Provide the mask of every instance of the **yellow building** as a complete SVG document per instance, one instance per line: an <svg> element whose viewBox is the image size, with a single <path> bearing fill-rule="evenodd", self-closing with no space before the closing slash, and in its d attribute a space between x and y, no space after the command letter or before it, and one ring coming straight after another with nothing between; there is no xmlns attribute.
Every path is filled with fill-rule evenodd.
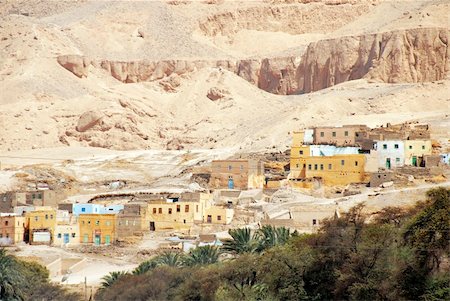
<svg viewBox="0 0 450 301"><path fill-rule="evenodd" d="M80 235L80 243L94 243L95 245L99 245L103 244L108 245L115 241L116 218L116 214L80 214L78 218L79 229Z"/></svg>
<svg viewBox="0 0 450 301"><path fill-rule="evenodd" d="M224 207L214 206L210 206L212 207L207 208L205 213L204 220L205 223L218 224L224 225L229 224L230 224L233 218L234 212L234 211L235 210Z"/></svg>
<svg viewBox="0 0 450 301"><path fill-rule="evenodd" d="M366 159L364 155L355 153L331 155L332 156L322 155L318 155L312 156L312 152L321 153L322 146L317 146L303 145L304 132L294 132L290 160L290 182L292 186L309 187L313 185L310 181L312 179L320 179L323 184L328 185L346 185L350 183L357 183L366 181L366 176L364 168ZM328 151L342 151L356 152L357 148L343 148L337 149L332 145Z"/></svg>
<svg viewBox="0 0 450 301"><path fill-rule="evenodd" d="M38 207L33 211L28 212L25 214L26 222L26 230L28 233L28 238L30 243L36 243L50 244L53 240L55 231L56 223L56 210L51 208L43 207Z"/></svg>
<svg viewBox="0 0 450 301"><path fill-rule="evenodd" d="M233 217L233 210L212 205L212 195L208 193L184 193L179 200L168 199L156 200L150 201L148 205L148 218L149 226L151 231L168 230L182 230L186 231L196 224L207 223L222 224L226 224L230 223Z"/></svg>
<svg viewBox="0 0 450 301"><path fill-rule="evenodd" d="M69 246L78 245L80 242L79 228L79 224L57 224L55 230L55 234L53 242L53 245L58 246L64 246L71 245Z"/></svg>
<svg viewBox="0 0 450 301"><path fill-rule="evenodd" d="M404 143L405 161L405 165L419 166L423 166L424 161L424 155L432 155L432 145L431 140L405 140Z"/></svg>
<svg viewBox="0 0 450 301"><path fill-rule="evenodd" d="M23 217L12 214L2 214L0 217L0 245L12 245L24 241L25 222L25 218Z"/></svg>

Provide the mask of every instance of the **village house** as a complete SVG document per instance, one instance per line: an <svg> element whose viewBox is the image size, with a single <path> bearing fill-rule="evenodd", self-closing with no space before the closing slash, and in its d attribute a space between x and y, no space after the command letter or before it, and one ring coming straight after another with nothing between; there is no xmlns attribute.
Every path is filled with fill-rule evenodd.
<svg viewBox="0 0 450 301"><path fill-rule="evenodd" d="M109 245L115 241L116 237L116 214L80 214L78 218L79 229L80 237L80 243L88 244L101 245Z"/></svg>
<svg viewBox="0 0 450 301"><path fill-rule="evenodd" d="M11 213L2 213L0 216L0 245L13 245L18 243L24 241L25 222L25 218Z"/></svg>
<svg viewBox="0 0 450 301"><path fill-rule="evenodd" d="M307 145L303 145L303 138L301 132L297 132L294 136L291 150L290 183L294 186L307 187L313 183L305 180L316 178L321 180L324 185L345 185L351 183L365 182L365 156L358 153L360 148L354 147L344 147Z"/></svg>
<svg viewBox="0 0 450 301"><path fill-rule="evenodd" d="M212 162L210 182L209 181L210 186L216 189L221 188L238 189L247 190L245 189L263 188L265 180L264 171L264 163L254 160L216 160Z"/></svg>
<svg viewBox="0 0 450 301"><path fill-rule="evenodd" d="M120 211L117 215L117 220L116 235L117 239L125 239L134 236L141 236L145 232L150 230L150 225L148 211L148 206L146 202L131 202L124 205L124 209Z"/></svg>
<svg viewBox="0 0 450 301"><path fill-rule="evenodd" d="M370 180L369 183L370 187L378 187L382 184L388 182L390 182L392 179L392 171L386 170L380 170L380 171L372 173L370 176Z"/></svg>
<svg viewBox="0 0 450 301"><path fill-rule="evenodd" d="M424 156L432 155L432 145L431 140L404 140L404 152L405 150L404 161L405 165L418 166L425 166Z"/></svg>
<svg viewBox="0 0 450 301"><path fill-rule="evenodd" d="M378 159L379 167L383 167L389 169L403 166L405 161L405 153L404 142L401 140L385 140L381 141L376 141L376 148L378 155Z"/></svg>
<svg viewBox="0 0 450 301"><path fill-rule="evenodd" d="M81 214L115 214L124 209L124 205L122 204L113 204L105 205L101 204L83 203L75 203L77 204L73 204L73 207L72 212L74 216L77 216Z"/></svg>
<svg viewBox="0 0 450 301"><path fill-rule="evenodd" d="M72 246L80 244L79 225L80 224L76 223L74 224L57 224L55 227L55 235L53 243L53 245L58 246Z"/></svg>
<svg viewBox="0 0 450 301"><path fill-rule="evenodd" d="M26 238L30 244L50 244L53 242L56 225L56 210L50 207L35 207L34 211L27 212L25 215L26 220L25 224L26 230Z"/></svg>
<svg viewBox="0 0 450 301"><path fill-rule="evenodd" d="M362 132L370 130L367 126L363 125L344 125L341 127L318 127L314 128L314 144L323 144L339 146L352 146L356 145L356 132Z"/></svg>

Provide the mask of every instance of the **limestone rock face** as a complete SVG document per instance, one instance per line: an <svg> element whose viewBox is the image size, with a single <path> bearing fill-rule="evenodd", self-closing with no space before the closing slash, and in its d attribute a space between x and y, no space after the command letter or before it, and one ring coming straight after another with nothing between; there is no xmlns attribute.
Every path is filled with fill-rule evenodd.
<svg viewBox="0 0 450 301"><path fill-rule="evenodd" d="M57 60L59 64L80 78L87 77L88 75L88 69L91 62L88 58L79 56L77 55L65 55L61 56L58 56Z"/></svg>
<svg viewBox="0 0 450 301"><path fill-rule="evenodd" d="M216 87L212 87L207 93L207 96L210 100L215 101L223 98L226 97L227 94L229 94L229 92L222 89Z"/></svg>
<svg viewBox="0 0 450 301"><path fill-rule="evenodd" d="M402 31L387 32L353 37L346 37L330 40L323 40L309 45L297 70L299 92L305 93L326 88L346 81L363 78L367 78L389 83L396 83L405 82L410 83L440 80L444 78L449 70L449 48L448 42L449 30L434 28L430 29L413 29Z"/></svg>
<svg viewBox="0 0 450 301"><path fill-rule="evenodd" d="M187 74L206 67L213 67L227 70L235 73L249 82L268 92L281 95L305 93L316 91L347 81L364 78L390 83L410 83L440 80L446 77L450 69L449 64L449 30L441 28L421 28L317 41L310 44L304 53L297 56L260 59L226 60L211 61L203 60L188 60L139 61L123 62L103 60L95 61L84 57L72 55L58 57L58 62L65 68L79 77L87 77L89 65L105 70L118 80L127 83L161 80L171 76L176 79L180 75ZM170 80L169 84L162 83L163 87L169 92L176 88Z"/></svg>
<svg viewBox="0 0 450 301"><path fill-rule="evenodd" d="M84 132L88 130L94 126L99 123L103 116L104 115L100 112L94 111L88 111L84 113L80 116L80 117L77 124L76 129L79 132Z"/></svg>

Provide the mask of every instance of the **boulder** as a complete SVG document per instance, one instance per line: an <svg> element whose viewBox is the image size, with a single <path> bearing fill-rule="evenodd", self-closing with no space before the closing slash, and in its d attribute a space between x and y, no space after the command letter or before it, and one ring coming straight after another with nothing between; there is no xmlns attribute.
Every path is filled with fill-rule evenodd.
<svg viewBox="0 0 450 301"><path fill-rule="evenodd" d="M103 113L96 111L88 111L84 113L80 116L80 117L77 124L76 129L79 132L84 132L88 130L100 122L100 120L104 117Z"/></svg>

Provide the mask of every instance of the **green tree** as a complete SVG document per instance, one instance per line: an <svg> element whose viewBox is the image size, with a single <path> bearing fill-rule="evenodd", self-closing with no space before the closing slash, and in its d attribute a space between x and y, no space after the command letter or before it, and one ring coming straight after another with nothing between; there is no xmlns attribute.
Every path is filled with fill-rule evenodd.
<svg viewBox="0 0 450 301"><path fill-rule="evenodd" d="M250 228L241 228L239 229L231 229L228 231L232 239L224 240L223 242L222 251L233 254L253 253L257 252L259 246L259 242L257 237Z"/></svg>
<svg viewBox="0 0 450 301"><path fill-rule="evenodd" d="M21 274L20 267L15 257L6 253L6 250L2 248L0 251L0 300L24 300L24 293L22 290L23 285L25 284L25 277Z"/></svg>
<svg viewBox="0 0 450 301"><path fill-rule="evenodd" d="M206 245L208 246L203 246L190 250L188 256L184 257L183 261L183 265L188 266L198 266L212 264L218 262L219 256L219 252L217 247Z"/></svg>
<svg viewBox="0 0 450 301"><path fill-rule="evenodd" d="M162 266L164 265L174 267L180 267L182 264L182 255L179 254L181 253L170 251L166 251L154 258L155 261L157 266Z"/></svg>
<svg viewBox="0 0 450 301"><path fill-rule="evenodd" d="M256 237L259 242L258 250L261 251L271 248L275 246L282 245L288 241L291 236L290 229L283 227L276 227L269 225L265 225L256 232Z"/></svg>
<svg viewBox="0 0 450 301"><path fill-rule="evenodd" d="M138 267L135 268L132 272L133 275L138 275L146 273L151 270L157 267L157 262L155 259L151 259L141 263Z"/></svg>
<svg viewBox="0 0 450 301"><path fill-rule="evenodd" d="M107 275L103 277L102 278L101 287L104 288L110 287L112 285L118 280L126 275L128 275L128 273L124 271L113 271L115 272L111 272Z"/></svg>

